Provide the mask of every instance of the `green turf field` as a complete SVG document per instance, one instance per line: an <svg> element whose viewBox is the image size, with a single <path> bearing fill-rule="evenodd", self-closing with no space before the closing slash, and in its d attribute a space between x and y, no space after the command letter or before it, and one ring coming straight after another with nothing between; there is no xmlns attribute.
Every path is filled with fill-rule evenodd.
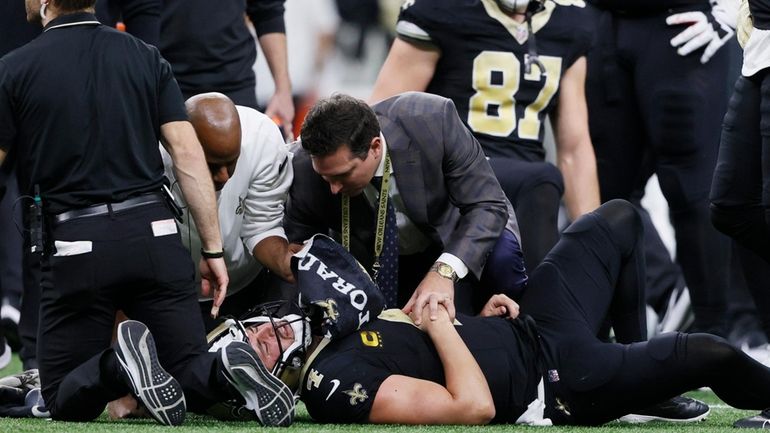
<svg viewBox="0 0 770 433"><path fill-rule="evenodd" d="M291 428L274 430L288 433L295 432L326 432L345 433L362 432L366 433L383 431L392 432L438 433L451 432L537 432L618 432L634 432L638 431L656 433L671 432L706 432L739 431L732 428L732 422L736 419L754 413L729 408L711 392L694 392L688 395L704 400L712 406L712 411L707 420L694 424L678 424L652 423L641 425L633 425L613 423L600 427L550 427L546 430L542 427L528 427L507 425L483 427L445 426L430 427L422 426L373 426L323 425L312 423L303 405L299 406L295 424ZM207 433L211 432L232 433L252 433L261 428L255 423L222 422L211 418L189 414L184 426L172 428L160 426L150 419L110 421L105 414L92 423L69 423L38 419L20 419L0 418L0 433L93 433L97 432L118 433L135 433L170 431L177 433ZM11 374L21 371L21 364L16 356L13 361L6 369L0 370L0 376Z"/></svg>

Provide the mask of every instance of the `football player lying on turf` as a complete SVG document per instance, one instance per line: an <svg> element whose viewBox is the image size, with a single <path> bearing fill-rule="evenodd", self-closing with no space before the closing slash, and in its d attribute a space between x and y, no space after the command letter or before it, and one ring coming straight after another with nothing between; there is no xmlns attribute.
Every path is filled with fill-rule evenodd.
<svg viewBox="0 0 770 433"><path fill-rule="evenodd" d="M600 342L595 334L609 312L618 334L635 333L643 297L641 291L644 273L640 219L631 204L613 200L576 221L533 274L519 309L514 302L501 295L493 297L482 311L482 317L458 316L458 322L450 324L440 299L433 299L424 317L409 317L390 309L352 333L335 335L334 339L310 337L310 321L302 316L256 317L245 323L231 322L235 325L216 340L224 344L233 339L249 341L266 367L299 392L311 416L317 421L349 423L460 424L510 423L595 425L607 422L683 392L709 385L722 400L737 408L758 409L770 406L770 370L729 345L724 339L706 334L667 333L643 343L623 344ZM336 292L352 294L361 286L338 284L334 277L340 270L317 259L311 270L337 284ZM344 315L346 305L328 309L330 318ZM292 375L301 367L301 376Z"/></svg>
<svg viewBox="0 0 770 433"><path fill-rule="evenodd" d="M354 333L332 340L315 337L308 350L300 381L292 384L316 421L344 423L476 424L513 422L598 425L692 389L709 385L722 400L739 409L759 409L770 406L770 370L713 335L672 333L629 345L601 342L595 337L605 315L610 311L618 333L636 332L632 328L643 300L641 292L644 273L640 220L634 209L624 201L611 201L574 223L531 277L529 288L521 301L521 316L515 303L501 295L492 298L479 317L458 316L458 323L450 323L439 299L432 300L435 308L423 317L409 317L390 309ZM248 331L248 338L268 369L292 363L298 353L281 350L295 344L300 351L307 340L279 318Z"/></svg>

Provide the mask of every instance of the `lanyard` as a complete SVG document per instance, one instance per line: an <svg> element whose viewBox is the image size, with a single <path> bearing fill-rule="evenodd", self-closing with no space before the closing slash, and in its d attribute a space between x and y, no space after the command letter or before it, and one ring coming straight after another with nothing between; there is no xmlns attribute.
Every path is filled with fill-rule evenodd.
<svg viewBox="0 0 770 433"><path fill-rule="evenodd" d="M373 279L375 279L380 266L379 259L383 249L385 224L387 215L387 205L391 166L391 161L388 153L385 153L385 159L384 170L379 195L379 205L377 213L377 218L374 249L375 257L373 266L374 274ZM346 195L342 195L342 244L345 249L350 251L350 198Z"/></svg>

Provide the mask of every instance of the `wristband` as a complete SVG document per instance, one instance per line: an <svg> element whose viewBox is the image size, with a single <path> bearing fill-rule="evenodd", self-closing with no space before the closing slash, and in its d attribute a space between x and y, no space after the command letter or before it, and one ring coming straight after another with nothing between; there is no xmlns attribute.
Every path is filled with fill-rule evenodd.
<svg viewBox="0 0 770 433"><path fill-rule="evenodd" d="M212 259L223 258L224 256L224 252L223 250L217 251L207 251L201 248L200 252L202 257L206 259Z"/></svg>

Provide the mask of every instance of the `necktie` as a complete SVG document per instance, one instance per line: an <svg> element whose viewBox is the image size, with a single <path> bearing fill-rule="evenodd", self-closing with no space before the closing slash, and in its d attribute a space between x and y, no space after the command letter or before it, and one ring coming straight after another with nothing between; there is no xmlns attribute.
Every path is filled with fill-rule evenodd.
<svg viewBox="0 0 770 433"><path fill-rule="evenodd" d="M398 280L398 258L399 254L398 245L398 230L395 211L394 207L392 203L392 198L388 197L387 202L382 251L379 258L379 268L375 270L375 282L382 292L388 308L397 308ZM379 192L382 185L382 177L374 177L371 182Z"/></svg>

